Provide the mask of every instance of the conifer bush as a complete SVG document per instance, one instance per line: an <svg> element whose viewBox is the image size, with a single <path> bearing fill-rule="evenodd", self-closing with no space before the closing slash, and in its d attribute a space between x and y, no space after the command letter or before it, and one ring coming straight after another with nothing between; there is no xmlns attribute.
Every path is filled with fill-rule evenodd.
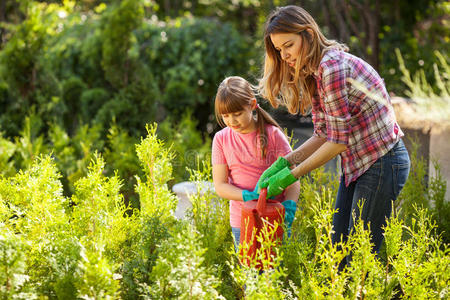
<svg viewBox="0 0 450 300"><path fill-rule="evenodd" d="M241 259L234 249L229 222L228 202L211 191L211 166L208 160L199 160L197 167L190 169L190 180L198 183L198 192L191 195L192 208L184 220L178 220L173 216L177 201L167 185L172 177L173 149L157 136L157 125L148 125L146 136L137 144L135 158L141 172L136 174L136 196L139 204L136 208L126 202L122 190L125 180L119 171L107 173L107 163L99 152L93 152L85 171L73 184L73 195L65 196L57 161L60 153L34 155L27 158L23 169L11 175L6 168L0 178L0 297L8 299L36 299L40 298L67 299L85 298L94 299L166 299L177 298L200 299L358 299L385 299L412 298L447 299L448 292L450 256L448 244L443 241L436 224L436 211L420 204L412 204L408 219L398 212L403 208L395 208L385 228L385 251L378 256L371 251L370 234L355 215L355 231L345 243L335 245L331 243L334 200L337 189L337 178L321 169L301 179L302 194L291 237L285 236L283 243L274 249L273 244L264 242L255 260L262 259L267 268L263 272L239 263ZM434 200L442 196L441 179L438 175L426 191ZM55 135L63 138L55 149L67 151L67 141L61 131L55 130ZM113 145L126 138L113 128L110 133ZM402 196L405 202L410 198L408 193L416 189L405 189ZM25 149L35 149L34 140L28 138L29 147L19 146ZM68 150L66 165L76 161ZM276 257L269 258L264 255L274 250ZM342 264L344 257L351 257L349 264ZM109 157L119 157L108 152Z"/></svg>

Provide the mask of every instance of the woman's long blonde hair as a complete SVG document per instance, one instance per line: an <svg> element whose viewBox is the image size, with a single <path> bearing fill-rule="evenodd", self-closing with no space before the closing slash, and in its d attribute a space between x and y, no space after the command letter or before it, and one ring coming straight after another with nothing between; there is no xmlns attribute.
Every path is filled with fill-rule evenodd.
<svg viewBox="0 0 450 300"><path fill-rule="evenodd" d="M316 91L316 82L313 76L318 69L319 64L324 54L332 48L344 51L348 51L347 46L326 38L311 15L302 8L297 6L291 5L292 6L279 7L271 13L266 23L264 36L265 48L265 54L264 73L258 84L258 93L264 98L270 101L271 105L276 108L281 104L287 107L291 114L296 114L299 112L305 115L311 106L311 101ZM282 59L279 51L276 50L269 35L277 33L293 33L301 35L302 46L293 71Z"/></svg>
<svg viewBox="0 0 450 300"><path fill-rule="evenodd" d="M241 77L237 76L232 76L224 79L219 86L218 89L215 100L215 115L218 122L222 127L226 127L221 115L224 114L231 113L243 110L247 106L251 106L255 97L252 87L248 81ZM267 143L268 139L265 127L265 124L270 124L277 127L281 130L281 128L277 122L263 109L257 105L256 110L256 125L259 136L259 141L261 152L261 157L265 158L267 154Z"/></svg>

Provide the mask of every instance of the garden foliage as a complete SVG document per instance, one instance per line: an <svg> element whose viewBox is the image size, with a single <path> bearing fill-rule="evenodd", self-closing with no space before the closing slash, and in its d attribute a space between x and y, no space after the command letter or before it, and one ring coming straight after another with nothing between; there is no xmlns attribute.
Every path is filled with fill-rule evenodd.
<svg viewBox="0 0 450 300"><path fill-rule="evenodd" d="M394 212L385 229L385 250L378 256L371 252L370 236L356 215L356 230L346 243L337 245L331 244L333 206L338 182L335 176L320 169L301 179L302 194L290 238L285 237L283 244L275 250L277 254L275 259L266 259L267 270L263 273L239 263L240 256L234 251L226 199L218 198L208 185L199 185L198 192L191 196L192 206L185 220L178 220L173 216L177 199L170 191L168 183L172 177L172 148L158 137L156 125L147 126L147 134L136 146L136 158L140 171L136 176L135 188L140 209L127 205L121 190L125 180L115 172L106 176L107 165L103 156L96 152L91 156L86 172L74 182L72 197L65 196L55 156L40 154L31 157L22 170L14 174L0 176L0 297L10 299L35 299L45 297L61 299L85 298L94 299L169 299L173 298L194 299L234 299L244 297L251 299L307 299L311 298L348 299L363 298L374 299L419 298L444 299L448 297L450 255L448 246L437 233L433 208L412 206L407 218L398 213L405 204ZM197 182L211 182L211 167L207 159L190 170L190 180ZM433 184L427 189L434 200L445 195ZM342 258L352 254L351 263L339 271ZM416 190L404 189L401 199L409 199ZM262 252L273 248L272 243L263 243ZM436 184L443 181L439 178L434 178Z"/></svg>
<svg viewBox="0 0 450 300"><path fill-rule="evenodd" d="M385 243L379 255L371 253L370 236L356 217L355 232L345 244L331 245L332 219L338 181L333 174L320 169L301 179L301 194L292 233L276 251L276 259L267 259L262 254L273 249L272 243L263 243L260 257L268 269L262 273L239 263L240 257L234 250L230 226L227 200L219 198L206 183L191 197L192 207L183 221L173 217L178 198L171 192L172 183L184 180L211 183L210 142L208 135L215 131L211 105L218 83L227 75L246 75L249 70L255 71L255 51L245 32L254 32L273 3L262 1L193 1L191 10L204 13L224 12L220 18L193 17L183 5L169 20L161 15L170 1L127 0L123 1L18 1L16 15L22 22L0 23L0 54L0 145L0 299L237 299L349 299L448 298L449 267L450 213L445 197L446 187L436 162L437 175L427 180L424 163L413 150L411 175L394 206L394 212L385 229ZM436 76L436 87L427 87L429 94L438 93L449 80ZM409 78L410 88L421 84L428 75L421 73L420 77ZM445 53L439 56L441 70L448 71ZM343 258L351 254L352 262L341 270ZM260 7L252 20L243 14ZM234 24L218 22L231 15ZM406 47L421 50L413 40ZM8 12L16 6L10 2L5 5ZM397 64L385 59L386 66Z"/></svg>
<svg viewBox="0 0 450 300"><path fill-rule="evenodd" d="M32 111L41 119L41 125L37 133L46 135L50 124L61 126L71 136L84 124L102 126L104 136L113 122L136 137L146 133L143 129L148 122L163 121L168 114L180 119L188 106L198 122L197 126L206 132L208 123L215 124L209 118L212 113L212 100L219 82L227 75L246 75L251 51L244 37L230 24L202 18L182 17L170 21L160 20L153 14L144 13L152 10L151 2L142 0L113 1L107 5L103 3L88 12L81 10L71 1L64 1L62 5L28 1L21 8L21 13L26 14L26 20L17 24L8 24L8 41L0 50L0 104L4 109L0 115L0 126L7 136L15 136L20 132L23 119Z"/></svg>

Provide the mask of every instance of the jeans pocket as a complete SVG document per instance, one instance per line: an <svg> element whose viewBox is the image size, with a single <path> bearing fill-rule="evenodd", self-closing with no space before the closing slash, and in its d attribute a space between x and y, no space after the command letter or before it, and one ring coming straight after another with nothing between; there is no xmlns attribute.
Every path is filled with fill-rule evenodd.
<svg viewBox="0 0 450 300"><path fill-rule="evenodd" d="M409 173L410 168L410 164L408 162L407 164L395 165L391 166L393 167L393 178L394 182L393 186L393 190L395 198L394 200L396 199L404 186L407 180Z"/></svg>

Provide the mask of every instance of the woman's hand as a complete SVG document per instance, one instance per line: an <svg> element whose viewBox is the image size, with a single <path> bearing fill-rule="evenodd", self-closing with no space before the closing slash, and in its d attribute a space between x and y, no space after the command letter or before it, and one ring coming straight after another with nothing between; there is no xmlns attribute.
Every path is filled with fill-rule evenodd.
<svg viewBox="0 0 450 300"><path fill-rule="evenodd" d="M266 169L260 177L257 183L255 191L259 193L261 188L262 188L261 183L273 175L274 175L284 168L286 167L290 167L291 165L285 158L280 156L268 169Z"/></svg>
<svg viewBox="0 0 450 300"><path fill-rule="evenodd" d="M270 177L265 179L260 185L262 189L263 188L267 187L267 197L276 196L280 194L289 186L298 180L297 178L293 176L289 168L285 166L283 169Z"/></svg>

